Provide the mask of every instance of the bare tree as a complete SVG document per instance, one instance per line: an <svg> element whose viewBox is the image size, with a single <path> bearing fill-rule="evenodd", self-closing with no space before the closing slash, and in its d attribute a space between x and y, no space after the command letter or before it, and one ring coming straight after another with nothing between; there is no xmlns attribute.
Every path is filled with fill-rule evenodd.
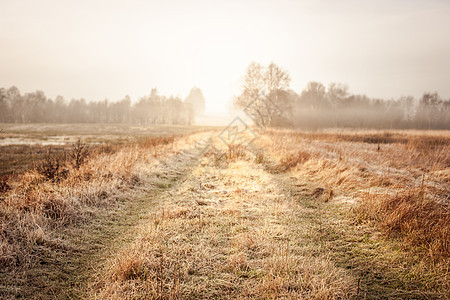
<svg viewBox="0 0 450 300"><path fill-rule="evenodd" d="M274 115L287 108L286 97L282 97L284 91L289 87L290 79L289 74L272 62L267 68L258 63L252 62L247 68L243 84L243 90L240 96L235 99L235 106L242 109L251 116L257 126L263 128L270 126Z"/></svg>
<svg viewBox="0 0 450 300"><path fill-rule="evenodd" d="M327 95L329 100L334 107L337 107L345 99L349 96L348 87L348 86L343 84L337 83L331 83L328 87Z"/></svg>
<svg viewBox="0 0 450 300"><path fill-rule="evenodd" d="M343 84L335 83L331 83L328 87L327 96L333 110L334 126L337 126L337 115L338 107L343 105L345 100L349 95L348 90L348 86Z"/></svg>
<svg viewBox="0 0 450 300"><path fill-rule="evenodd" d="M413 121L415 115L416 105L414 97L410 96L404 96L399 99L399 102L403 110L404 114L404 121L408 124L412 121Z"/></svg>

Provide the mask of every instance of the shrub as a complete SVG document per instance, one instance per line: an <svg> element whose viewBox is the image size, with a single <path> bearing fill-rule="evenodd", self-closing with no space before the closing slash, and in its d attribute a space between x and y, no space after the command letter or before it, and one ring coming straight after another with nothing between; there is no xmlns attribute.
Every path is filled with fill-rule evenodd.
<svg viewBox="0 0 450 300"><path fill-rule="evenodd" d="M51 154L51 150L49 150L46 157L41 163L36 166L36 171L43 176L47 180L54 182L58 182L66 178L68 174L68 170L64 168L64 163L61 158L58 157Z"/></svg>
<svg viewBox="0 0 450 300"><path fill-rule="evenodd" d="M81 141L81 139L78 139L72 146L72 151L71 149L70 157L72 158L72 162L73 166L77 169L79 169L82 164L84 163L89 153L88 151L87 144Z"/></svg>

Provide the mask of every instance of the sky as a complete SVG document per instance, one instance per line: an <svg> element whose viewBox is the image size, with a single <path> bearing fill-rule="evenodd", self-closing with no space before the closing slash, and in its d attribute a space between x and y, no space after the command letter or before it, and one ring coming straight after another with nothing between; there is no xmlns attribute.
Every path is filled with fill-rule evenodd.
<svg viewBox="0 0 450 300"><path fill-rule="evenodd" d="M301 1L273 0L224 1L202 0L135 1L0 0L0 87L16 86L23 92L43 90L50 99L60 95L67 99L82 98L89 100L119 100L128 95L135 101L156 87L161 94L185 98L193 86L201 87L206 99L207 113L227 112L232 97L240 94L242 79L246 68L252 60L266 65L273 61L290 73L292 89L300 93L309 81L319 81L326 85L335 82L347 84L353 93L389 99L409 95L420 97L424 91L437 92L443 97L450 98L450 1L446 0L341 0L309 0Z"/></svg>

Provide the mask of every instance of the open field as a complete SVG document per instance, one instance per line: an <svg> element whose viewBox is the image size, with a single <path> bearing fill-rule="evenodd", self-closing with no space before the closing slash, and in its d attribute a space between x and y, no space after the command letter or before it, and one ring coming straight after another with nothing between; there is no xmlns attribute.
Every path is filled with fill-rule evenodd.
<svg viewBox="0 0 450 300"><path fill-rule="evenodd" d="M0 176L18 174L33 168L46 157L49 151L54 155L64 157L64 153L70 150L71 146L79 139L93 147L99 148L110 147L140 141L150 137L179 135L214 129L214 127L204 126L184 126L170 125L147 126L120 124L110 124L106 125L98 124L0 124L0 147L1 151L0 164Z"/></svg>
<svg viewBox="0 0 450 300"><path fill-rule="evenodd" d="M65 135L72 144L80 136L91 145L90 153L80 165L73 164L70 147L64 144L57 155L67 154L51 178L39 168L31 169L27 163L10 164L1 168L18 169L17 175L3 182L0 194L0 298L184 299L220 298L361 299L446 299L450 297L449 251L450 231L450 131L345 131L299 132L291 130L259 131L257 139L249 146L227 145L218 138L221 128L167 126L144 128L120 126L59 125L51 129L45 125L4 126L4 138L52 140ZM17 155L26 161L29 154L10 146L1 146L2 155ZM40 163L50 160L42 153ZM41 149L46 150L51 145L40 145Z"/></svg>

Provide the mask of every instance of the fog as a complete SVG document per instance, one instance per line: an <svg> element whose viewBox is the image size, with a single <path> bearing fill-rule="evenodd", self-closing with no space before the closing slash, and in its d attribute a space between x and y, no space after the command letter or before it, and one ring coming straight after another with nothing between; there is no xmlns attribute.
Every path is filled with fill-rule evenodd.
<svg viewBox="0 0 450 300"><path fill-rule="evenodd" d="M319 81L327 85L332 82L340 82L350 85L355 92L381 98L397 98L408 94L419 98L424 91L437 92L449 98L450 42L450 1L357 1L353 0L335 1L139 1L18 1L4 0L0 2L0 65L0 87L16 86L23 92L45 91L46 95L54 100L59 94L67 99L76 98L88 101L119 100L128 95L133 103L156 87L163 95L185 98L194 85L202 88L206 101L206 112L227 113L231 99L240 94L242 75L251 60L266 64L273 61L290 71L292 89L301 90L309 81Z"/></svg>

